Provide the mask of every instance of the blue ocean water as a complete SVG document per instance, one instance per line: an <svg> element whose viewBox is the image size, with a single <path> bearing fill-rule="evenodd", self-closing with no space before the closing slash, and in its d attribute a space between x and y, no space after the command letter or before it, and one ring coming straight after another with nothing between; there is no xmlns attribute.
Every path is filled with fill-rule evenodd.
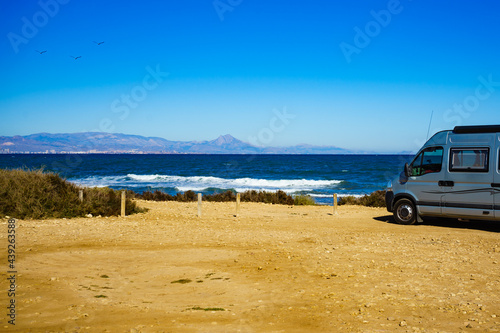
<svg viewBox="0 0 500 333"><path fill-rule="evenodd" d="M282 190L292 195L303 194L311 195L319 204L332 204L332 195L336 192L339 196L348 195L359 196L383 189L391 178L400 173L405 162L409 161L412 156L404 155L129 155L102 155L98 154L70 155L46 155L0 154L0 168L39 168L58 173L69 181L84 186L110 187L116 189L130 189L138 192L160 190L173 195L179 192L190 190L207 194L228 190L243 191L252 189L271 191Z"/></svg>

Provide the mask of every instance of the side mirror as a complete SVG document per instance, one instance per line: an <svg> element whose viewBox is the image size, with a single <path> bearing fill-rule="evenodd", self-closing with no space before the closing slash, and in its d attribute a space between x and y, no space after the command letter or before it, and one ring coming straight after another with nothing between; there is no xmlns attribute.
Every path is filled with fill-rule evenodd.
<svg viewBox="0 0 500 333"><path fill-rule="evenodd" d="M405 163L404 168L404 173L406 177L410 177L412 172L411 167L408 163Z"/></svg>

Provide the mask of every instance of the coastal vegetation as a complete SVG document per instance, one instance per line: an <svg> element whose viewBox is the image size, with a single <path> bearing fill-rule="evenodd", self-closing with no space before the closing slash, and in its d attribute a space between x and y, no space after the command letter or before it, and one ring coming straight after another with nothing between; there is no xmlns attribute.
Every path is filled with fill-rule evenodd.
<svg viewBox="0 0 500 333"><path fill-rule="evenodd" d="M294 197L280 190L273 192L251 190L240 193L240 198L241 202L259 202L273 204L280 204L289 205L300 204L295 202ZM147 191L141 194L139 193L129 192L136 198L145 200L160 201L180 201L182 202L197 201L197 194L193 191L187 191L183 193L177 193L176 195L172 195L156 190L155 192ZM228 202L236 200L236 192L234 191L228 190L224 192L211 194L203 196L203 200L209 202Z"/></svg>
<svg viewBox="0 0 500 333"><path fill-rule="evenodd" d="M56 173L46 172L42 169L35 170L21 169L8 170L0 169L0 215L26 219L83 217L90 215L95 216L115 216L121 214L121 195L119 191L108 188L94 188L80 187L62 178ZM240 193L240 202L259 202L271 204L296 205L316 205L312 197L305 195L292 196L281 190L273 192L251 190ZM197 200L197 193L189 191L172 195L157 190L138 193L128 190L126 202L126 215L144 212L132 199L139 199L157 201L169 201L192 202ZM359 205L373 207L385 207L385 191L377 191L362 197L346 196L339 199L338 205ZM236 192L231 190L202 196L203 200L209 202L227 202L236 201ZM80 191L83 191L83 200L79 200Z"/></svg>
<svg viewBox="0 0 500 333"><path fill-rule="evenodd" d="M367 195L361 197L347 196L341 197L338 202L339 205L358 205L370 207L386 207L385 200L385 195L386 191L379 190Z"/></svg>
<svg viewBox="0 0 500 333"><path fill-rule="evenodd" d="M36 170L18 169L10 170L0 169L0 215L23 219L60 218L82 217L91 214L95 216L106 216L121 215L121 192L108 188L89 188L79 187L62 178L57 173L45 172L41 169ZM127 215L144 211L131 200L127 198L125 211ZM83 201L78 197L81 189L83 193Z"/></svg>
<svg viewBox="0 0 500 333"><path fill-rule="evenodd" d="M297 205L316 205L316 203L312 197L308 195L298 195L294 197L294 204Z"/></svg>
<svg viewBox="0 0 500 333"><path fill-rule="evenodd" d="M241 202L259 202L275 204L294 205L316 205L314 199L308 195L300 195L292 196L280 190L276 192L257 191L256 190L246 191L241 193ZM132 195L136 198L145 200L160 201L175 201L188 202L197 200L197 194L193 191L187 191L183 193L178 193L174 196L157 190L155 191L146 191L141 194L130 191L128 195ZM385 207L385 191L380 190L361 197L349 196L341 197L338 202L339 205L358 205L372 207ZM203 196L203 200L209 202L228 202L236 200L236 192L229 190L224 192L206 195Z"/></svg>

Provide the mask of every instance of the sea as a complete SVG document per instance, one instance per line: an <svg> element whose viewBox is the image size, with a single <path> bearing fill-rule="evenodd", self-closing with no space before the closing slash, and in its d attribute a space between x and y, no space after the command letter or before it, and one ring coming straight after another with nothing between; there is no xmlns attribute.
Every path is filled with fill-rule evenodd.
<svg viewBox="0 0 500 333"><path fill-rule="evenodd" d="M109 187L115 189L129 189L139 193L158 190L172 195L190 190L204 194L212 194L229 190L240 192L251 190L275 191L281 190L293 196L300 195L310 195L318 204L333 205L333 193L340 197L348 195L360 196L384 189L389 180L400 174L405 162L409 162L413 156L407 155L233 155L169 154L162 155L138 154L0 154L0 168L7 169L19 168L40 169L57 173L70 182L87 187Z"/></svg>

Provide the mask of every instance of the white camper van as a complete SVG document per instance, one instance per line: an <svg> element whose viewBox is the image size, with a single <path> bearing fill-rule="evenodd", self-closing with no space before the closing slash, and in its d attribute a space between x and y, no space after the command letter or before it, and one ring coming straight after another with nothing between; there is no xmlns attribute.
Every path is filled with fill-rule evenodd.
<svg viewBox="0 0 500 333"><path fill-rule="evenodd" d="M386 202L388 211L393 212L396 222L402 224L413 224L417 222L422 222L425 217L440 217L487 220L500 220L500 124L490 126L458 126L451 130L438 132L425 143L411 163L405 165L404 170L399 177L389 182L386 194Z"/></svg>

